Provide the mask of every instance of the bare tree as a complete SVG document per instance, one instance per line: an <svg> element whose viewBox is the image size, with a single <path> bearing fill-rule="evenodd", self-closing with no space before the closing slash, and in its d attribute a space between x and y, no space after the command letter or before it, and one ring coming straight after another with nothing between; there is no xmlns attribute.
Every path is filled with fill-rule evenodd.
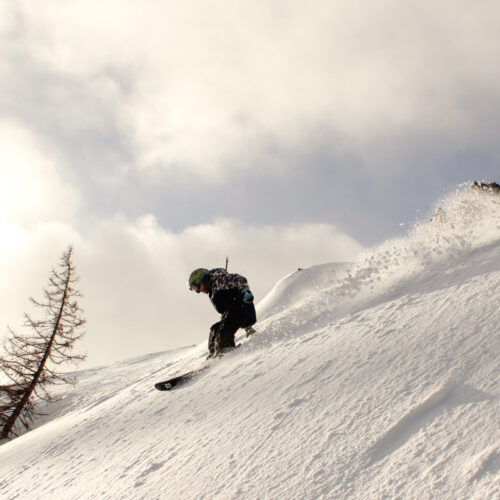
<svg viewBox="0 0 500 500"><path fill-rule="evenodd" d="M9 335L5 343L5 355L0 358L0 367L8 381L7 385L0 385L0 439L16 436L23 430L28 430L35 417L41 415L36 405L40 400L49 401L53 399L47 388L50 384L61 383L74 383L75 379L70 379L59 372L59 366L68 362L76 362L85 359L85 355L71 355L72 345L84 335L82 328L85 323L83 313L76 300L82 295L74 286L78 280L72 260L73 250L71 246L61 256L59 269L51 272L48 285L43 291L43 299L40 301L30 298L35 307L42 311L43 319L35 319L29 314L25 314L25 325L30 333L20 334L9 328Z"/></svg>

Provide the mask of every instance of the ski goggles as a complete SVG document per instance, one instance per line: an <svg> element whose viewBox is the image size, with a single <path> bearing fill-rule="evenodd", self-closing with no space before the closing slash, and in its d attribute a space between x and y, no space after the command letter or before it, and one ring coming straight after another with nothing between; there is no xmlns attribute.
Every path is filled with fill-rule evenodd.
<svg viewBox="0 0 500 500"><path fill-rule="evenodd" d="M196 282L195 282L190 285L190 290L195 291L197 293L201 292L200 291L200 283Z"/></svg>

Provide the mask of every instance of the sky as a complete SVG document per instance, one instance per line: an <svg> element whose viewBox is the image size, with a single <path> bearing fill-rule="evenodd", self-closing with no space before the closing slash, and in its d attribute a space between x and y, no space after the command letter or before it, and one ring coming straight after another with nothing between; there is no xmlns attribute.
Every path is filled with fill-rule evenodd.
<svg viewBox="0 0 500 500"><path fill-rule="evenodd" d="M185 2L142 0L46 0L42 6L32 2L0 0L0 295L0 331L19 327L30 296L39 297L50 271L69 244L73 245L88 326L80 348L88 353L87 365L103 364L127 357L206 341L210 325L219 319L206 298L187 291L187 275L197 267L221 267L229 254L229 270L247 276L258 303L280 277L298 268L326 262L354 260L361 250L405 232L415 219L430 214L440 196L471 180L498 181L500 148L500 8L495 1L346 1L192 0Z"/></svg>

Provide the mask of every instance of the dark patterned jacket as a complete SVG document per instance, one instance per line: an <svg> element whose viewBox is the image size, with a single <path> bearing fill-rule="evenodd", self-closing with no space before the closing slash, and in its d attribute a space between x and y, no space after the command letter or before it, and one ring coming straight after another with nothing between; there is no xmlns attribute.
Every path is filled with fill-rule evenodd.
<svg viewBox="0 0 500 500"><path fill-rule="evenodd" d="M250 289L246 278L240 275L229 273L224 268L216 268L209 271L208 275L209 281L208 285L209 289L209 296L212 303L217 311L222 314L237 307L241 307L243 303L243 296L246 291Z"/></svg>

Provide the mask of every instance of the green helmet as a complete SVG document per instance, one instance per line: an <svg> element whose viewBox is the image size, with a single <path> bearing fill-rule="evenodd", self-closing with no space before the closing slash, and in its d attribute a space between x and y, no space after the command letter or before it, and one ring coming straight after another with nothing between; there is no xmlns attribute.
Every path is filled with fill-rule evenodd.
<svg viewBox="0 0 500 500"><path fill-rule="evenodd" d="M208 270L203 268L198 268L191 273L189 277L188 284L190 289L194 291L199 292L201 283L202 283L208 272Z"/></svg>

